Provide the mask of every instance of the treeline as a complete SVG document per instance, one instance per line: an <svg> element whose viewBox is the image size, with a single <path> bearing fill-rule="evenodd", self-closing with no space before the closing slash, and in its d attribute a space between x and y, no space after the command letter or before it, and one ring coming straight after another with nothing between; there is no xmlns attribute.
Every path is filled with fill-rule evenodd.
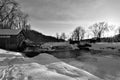
<svg viewBox="0 0 120 80"><path fill-rule="evenodd" d="M120 34L117 35L113 36L115 37L111 37L101 38L101 42L120 42Z"/></svg>
<svg viewBox="0 0 120 80"><path fill-rule="evenodd" d="M110 25L106 22L99 22L97 23L96 23L88 27L89 30L86 30L84 27L80 26L79 26L75 28L70 36L71 37L68 37L64 34L66 33L62 33L60 36L57 32L56 37L56 38L63 39L65 40L79 42L80 41L95 42L119 42L120 41L119 37L120 39L120 36L118 35L111 37L104 36L106 37L102 36L106 33L110 33L109 32L114 30L115 26L111 25ZM115 30L116 32L114 33L119 34L120 34L120 29L118 26L117 30ZM86 35L87 33L87 37Z"/></svg>
<svg viewBox="0 0 120 80"><path fill-rule="evenodd" d="M31 27L29 23L28 22L29 15L23 12L20 7L19 3L14 0L0 0L0 29L22 29L26 31L26 30L30 30ZM97 41L102 42L100 41L111 42L116 42L120 41L119 36L109 37L102 38L104 34L108 32L113 31L114 27L115 26L110 25L109 26L107 22L99 22L97 23L96 23L88 27L89 31L86 30L83 26L79 26L77 27L73 30L72 34L69 35L69 37L64 33L58 34L60 33L56 33L56 37L59 41L59 39L64 40L75 41L79 41L77 42L85 40L85 38L87 38L91 40L92 41ZM117 28L118 34L120 34L120 28ZM86 35L87 33L87 37Z"/></svg>

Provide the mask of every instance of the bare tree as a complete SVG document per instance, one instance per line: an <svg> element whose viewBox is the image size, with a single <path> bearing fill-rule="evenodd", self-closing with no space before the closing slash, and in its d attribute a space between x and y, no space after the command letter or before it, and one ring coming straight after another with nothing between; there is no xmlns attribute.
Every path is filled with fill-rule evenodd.
<svg viewBox="0 0 120 80"><path fill-rule="evenodd" d="M116 36L118 34L120 34L120 26L118 26L115 31Z"/></svg>
<svg viewBox="0 0 120 80"><path fill-rule="evenodd" d="M78 27L74 30L72 35L71 38L72 39L76 41L79 41L83 39L85 34L85 29L84 31L83 27L80 26Z"/></svg>
<svg viewBox="0 0 120 80"><path fill-rule="evenodd" d="M66 40L67 37L65 33L62 33L60 37L60 39Z"/></svg>
<svg viewBox="0 0 120 80"><path fill-rule="evenodd" d="M23 13L20 9L19 4L14 0L0 0L0 25L2 25L1 28L5 28L14 29L22 28L26 27L27 23L27 21L28 15Z"/></svg>
<svg viewBox="0 0 120 80"><path fill-rule="evenodd" d="M120 34L120 26L118 29L118 34Z"/></svg>
<svg viewBox="0 0 120 80"><path fill-rule="evenodd" d="M59 33L56 33L56 38L59 39L60 37Z"/></svg>
<svg viewBox="0 0 120 80"><path fill-rule="evenodd" d="M104 33L105 31L109 31L109 25L105 22L98 22L100 23L96 23L89 27L90 30L91 28L91 30L94 35L94 37L97 37L95 38L100 39Z"/></svg>

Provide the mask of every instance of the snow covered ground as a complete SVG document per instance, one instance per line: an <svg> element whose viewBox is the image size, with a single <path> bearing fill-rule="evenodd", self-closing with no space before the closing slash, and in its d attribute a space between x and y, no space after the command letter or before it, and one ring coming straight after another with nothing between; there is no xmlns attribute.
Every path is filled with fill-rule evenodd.
<svg viewBox="0 0 120 80"><path fill-rule="evenodd" d="M71 58L59 59L49 54L43 53L33 58L29 58L23 57L20 53L12 52L0 49L0 80L120 80L120 58L119 56L111 55L92 55L87 53L83 55L76 58ZM91 48L95 50L100 50L104 52L102 53L106 53L106 51L111 54L112 52L113 54L112 50L115 50L119 53L118 49L120 48L120 44L110 43L112 44L104 43L99 43L97 44L93 44Z"/></svg>
<svg viewBox="0 0 120 80"><path fill-rule="evenodd" d="M93 46L89 48L91 49L98 50L111 51L118 51L119 48L120 50L120 43L118 42L116 43L96 43L91 45Z"/></svg>
<svg viewBox="0 0 120 80"><path fill-rule="evenodd" d="M33 58L25 58L20 55L18 56L15 55L17 54L10 54L13 56L9 56L5 55L4 57L5 58L0 61L0 80L101 80L101 79L82 69L77 68L70 65L56 58L51 55L44 53L42 54L41 54ZM3 53L1 49L1 54L4 54L5 53L3 49ZM3 57L1 56L0 56L1 59Z"/></svg>

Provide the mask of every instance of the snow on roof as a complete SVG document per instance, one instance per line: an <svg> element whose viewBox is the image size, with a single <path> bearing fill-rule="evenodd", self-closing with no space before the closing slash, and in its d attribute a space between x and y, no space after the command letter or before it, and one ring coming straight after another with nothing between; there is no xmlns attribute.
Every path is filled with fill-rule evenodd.
<svg viewBox="0 0 120 80"><path fill-rule="evenodd" d="M0 35L16 35L20 33L22 29L0 29Z"/></svg>

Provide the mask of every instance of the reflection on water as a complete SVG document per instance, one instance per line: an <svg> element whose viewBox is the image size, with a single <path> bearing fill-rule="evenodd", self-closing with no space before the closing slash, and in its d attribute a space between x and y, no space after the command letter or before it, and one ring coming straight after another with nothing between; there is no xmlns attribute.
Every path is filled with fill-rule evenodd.
<svg viewBox="0 0 120 80"><path fill-rule="evenodd" d="M88 51L78 50L66 50L64 51L56 51L48 52L48 53L53 55L58 58L74 58L78 56L81 56L83 53L84 51L84 53Z"/></svg>

